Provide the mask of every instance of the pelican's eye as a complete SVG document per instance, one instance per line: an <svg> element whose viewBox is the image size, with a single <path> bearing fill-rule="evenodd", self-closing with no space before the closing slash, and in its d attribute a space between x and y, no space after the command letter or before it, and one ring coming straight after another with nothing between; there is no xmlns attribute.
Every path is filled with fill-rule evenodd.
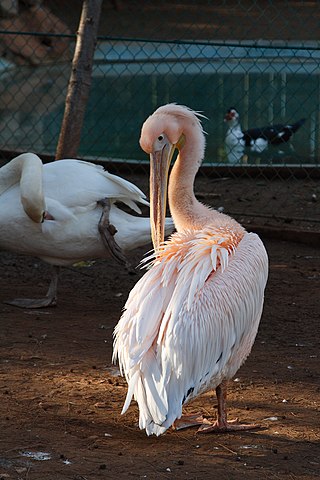
<svg viewBox="0 0 320 480"><path fill-rule="evenodd" d="M154 146L155 151L162 150L164 149L167 143L167 137L165 133L160 133L156 138Z"/></svg>

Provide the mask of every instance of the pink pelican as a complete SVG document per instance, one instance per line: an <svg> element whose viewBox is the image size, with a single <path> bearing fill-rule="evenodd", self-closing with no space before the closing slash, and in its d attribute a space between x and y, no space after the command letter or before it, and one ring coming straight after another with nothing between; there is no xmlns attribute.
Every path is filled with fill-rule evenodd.
<svg viewBox="0 0 320 480"><path fill-rule="evenodd" d="M232 378L249 354L256 336L263 307L264 294L268 273L268 257L263 243L256 234L248 232L235 220L200 203L194 195L193 183L205 152L205 139L198 113L183 106L168 104L157 109L143 124L140 142L142 149L150 155L151 168L150 175L151 229L155 253L148 270L132 290L126 303L123 315L115 329L114 360L118 359L121 372L128 382L128 391L122 413L127 410L133 396L139 407L139 427L149 434L162 435L173 423L177 428L182 420L182 409L185 404L203 392L215 389L218 402L217 420L210 425L205 421L199 429L204 432L255 429L253 424L241 424L227 419L226 402L227 381ZM168 172L175 149L179 152L170 175L168 193L170 210L177 231L163 244Z"/></svg>

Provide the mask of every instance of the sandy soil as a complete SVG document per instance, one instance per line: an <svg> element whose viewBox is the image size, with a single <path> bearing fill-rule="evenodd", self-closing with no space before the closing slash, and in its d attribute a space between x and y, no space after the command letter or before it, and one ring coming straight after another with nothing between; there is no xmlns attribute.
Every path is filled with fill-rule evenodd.
<svg viewBox="0 0 320 480"><path fill-rule="evenodd" d="M148 437L137 427L138 411L134 402L125 416L120 415L127 385L111 362L113 329L129 292L141 274L129 275L112 261L98 261L88 268L65 268L61 274L59 303L56 308L28 311L9 306L1 302L16 297L36 297L45 293L50 273L49 267L36 259L1 253L0 306L0 389L1 407L0 430L0 479L43 480L91 480L103 478L191 479L218 478L222 480L255 479L299 479L310 480L318 477L320 469L319 394L319 350L318 321L319 316L320 250L314 246L265 238L265 242L270 258L270 278L267 286L265 307L258 335L251 355L230 386L229 403L230 417L239 417L242 421L260 423L261 429L241 434L197 434L195 429L171 431L159 438ZM305 185L303 181L284 184L266 189L262 195L263 186L253 186L249 193L246 183L229 180L211 183L200 178L195 189L203 195L203 200L216 206L223 205L229 210L259 211L270 202L269 196L277 192L279 204L285 202L289 191L292 208L286 215L294 217L299 209L302 216L315 215L315 204L309 199L316 185ZM215 416L216 400L213 392L208 392L187 407L188 412L201 412L208 418ZM147 247L130 254L131 261L137 265ZM135 177L135 181L146 190L146 179ZM296 228L304 229L307 239L309 226L302 223ZM281 228L293 227L284 221ZM270 219L260 219L260 223L270 223ZM209 188L219 197L209 195ZM246 198L245 209L240 199Z"/></svg>

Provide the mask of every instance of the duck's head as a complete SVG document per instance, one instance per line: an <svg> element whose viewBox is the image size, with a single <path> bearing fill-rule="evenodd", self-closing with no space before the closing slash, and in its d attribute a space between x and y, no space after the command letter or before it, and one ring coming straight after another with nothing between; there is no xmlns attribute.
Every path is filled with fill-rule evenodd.
<svg viewBox="0 0 320 480"><path fill-rule="evenodd" d="M225 115L224 120L224 122L229 123L227 124L231 125L235 124L239 122L239 114L235 108L233 107L231 107L227 112Z"/></svg>

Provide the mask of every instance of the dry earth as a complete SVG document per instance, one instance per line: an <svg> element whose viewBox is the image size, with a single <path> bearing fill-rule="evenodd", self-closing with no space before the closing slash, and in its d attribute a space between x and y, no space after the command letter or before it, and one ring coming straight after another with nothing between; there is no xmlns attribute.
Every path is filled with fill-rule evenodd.
<svg viewBox="0 0 320 480"><path fill-rule="evenodd" d="M309 480L318 478L320 469L319 392L319 320L320 249L309 245L266 238L265 242L270 258L270 273L262 322L252 353L231 384L229 399L230 416L261 424L261 429L241 434L197 434L195 430L171 431L159 438L147 437L137 426L138 411L134 402L125 416L120 415L127 385L111 362L113 329L118 320L128 293L142 273L130 276L111 260L97 262L86 268L67 268L61 274L59 303L56 308L28 311L5 305L2 301L19 296L40 297L46 290L50 269L37 259L19 257L6 253L1 253L0 306L0 393L1 403L0 434L0 479L43 480L93 480L103 478L190 479L219 478L223 480L298 479ZM316 186L302 181L271 186L262 193L263 185L253 185L249 194L246 182L231 180L215 182L199 179L196 188L208 203L226 206L227 210L262 211L262 204L269 204L269 195L276 195L280 205L290 194L292 209L287 215L294 217L300 208L302 216L315 215L318 204L309 199ZM203 412L206 417L215 416L215 395L211 392L200 397L185 409L190 412ZM136 264L147 249L142 248L129 257ZM146 190L146 178L134 177L135 182ZM304 229L307 241L310 224L302 223L294 228ZM204 195L206 187L219 196ZM292 227L292 223L282 222L282 228ZM270 223L270 219L260 219L260 224Z"/></svg>

